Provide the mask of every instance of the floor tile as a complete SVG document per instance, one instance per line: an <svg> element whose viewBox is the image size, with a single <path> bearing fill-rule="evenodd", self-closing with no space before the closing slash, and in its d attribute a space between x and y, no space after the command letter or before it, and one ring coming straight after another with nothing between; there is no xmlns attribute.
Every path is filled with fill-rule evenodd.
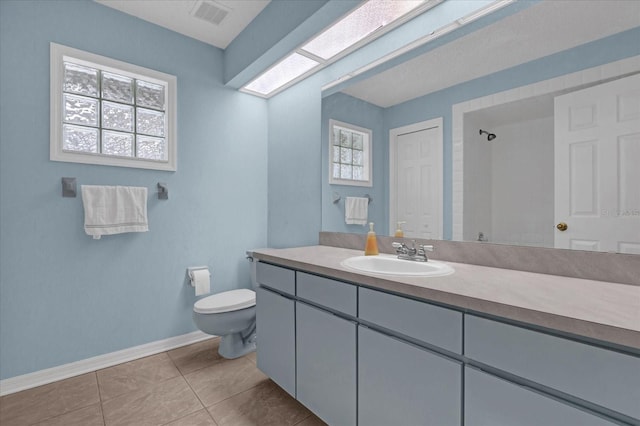
<svg viewBox="0 0 640 426"><path fill-rule="evenodd" d="M183 377L176 377L142 389L127 393L103 402L103 412L106 426L116 426L128 425L135 426L162 425L186 416L203 408L198 399L186 382Z"/></svg>
<svg viewBox="0 0 640 426"><path fill-rule="evenodd" d="M9 395L0 398L0 425L5 426L17 425L22 426L35 423L73 411L99 402L98 388L95 373L90 373Z"/></svg>
<svg viewBox="0 0 640 426"><path fill-rule="evenodd" d="M257 363L257 356L256 352L252 352L244 357L250 360L255 364Z"/></svg>
<svg viewBox="0 0 640 426"><path fill-rule="evenodd" d="M77 410L36 424L35 426L104 426L104 422L100 403L96 403L88 407Z"/></svg>
<svg viewBox="0 0 640 426"><path fill-rule="evenodd" d="M129 362L104 369L97 372L100 394L102 401L108 400L122 394L142 389L180 375L180 373L166 353L163 353Z"/></svg>
<svg viewBox="0 0 640 426"><path fill-rule="evenodd" d="M170 423L165 426L217 426L216 424L206 409L204 409L192 414Z"/></svg>
<svg viewBox="0 0 640 426"><path fill-rule="evenodd" d="M299 403L269 379L256 387L255 387L223 401L208 408L211 415L219 426L283 426L294 425L305 419L311 415L310 411Z"/></svg>
<svg viewBox="0 0 640 426"><path fill-rule="evenodd" d="M209 367L218 362L224 361L224 359L218 352L220 338L214 338L172 350L167 353L179 370L183 375L204 368Z"/></svg>
<svg viewBox="0 0 640 426"><path fill-rule="evenodd" d="M267 376L260 372L252 362L243 358L239 358L232 360L226 360L209 367L184 376L204 405L207 407L234 395L251 388L267 380Z"/></svg>
<svg viewBox="0 0 640 426"><path fill-rule="evenodd" d="M311 413L311 415L301 422L296 424L295 426L327 426L327 424L315 415Z"/></svg>

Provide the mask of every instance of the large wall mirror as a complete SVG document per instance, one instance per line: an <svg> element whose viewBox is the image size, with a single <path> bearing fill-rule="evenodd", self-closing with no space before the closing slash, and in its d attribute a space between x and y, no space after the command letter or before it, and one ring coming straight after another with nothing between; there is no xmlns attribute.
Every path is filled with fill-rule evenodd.
<svg viewBox="0 0 640 426"><path fill-rule="evenodd" d="M345 224L343 199L348 196L370 196L369 217L379 234L393 236L397 222L404 222L405 236L463 241L484 241L507 244L640 254L640 1L554 1L516 2L475 28L430 46L426 45L323 92L322 119L323 145L322 230L336 232L367 232L364 227ZM372 130L372 188L340 187L328 183L328 123L330 118Z"/></svg>

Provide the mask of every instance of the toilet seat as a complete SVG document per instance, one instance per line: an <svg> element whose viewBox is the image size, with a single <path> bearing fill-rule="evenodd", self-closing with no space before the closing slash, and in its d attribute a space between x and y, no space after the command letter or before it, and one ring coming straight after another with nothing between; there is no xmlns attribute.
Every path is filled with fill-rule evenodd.
<svg viewBox="0 0 640 426"><path fill-rule="evenodd" d="M236 289L212 295L199 300L194 305L194 312L206 314L229 312L247 308L255 305L256 301L256 296L254 290L244 289Z"/></svg>

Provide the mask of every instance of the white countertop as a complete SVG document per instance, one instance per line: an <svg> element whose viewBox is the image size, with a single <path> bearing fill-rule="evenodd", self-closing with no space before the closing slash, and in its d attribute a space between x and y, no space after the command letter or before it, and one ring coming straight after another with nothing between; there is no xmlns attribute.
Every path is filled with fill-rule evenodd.
<svg viewBox="0 0 640 426"><path fill-rule="evenodd" d="M455 269L455 274L438 277L399 277L360 273L341 266L341 261L350 257L363 255L361 251L327 246L310 246L296 248L255 250L254 254L257 259L372 287L446 304L463 309L484 313L634 348L640 350L640 286L564 277L444 261Z"/></svg>

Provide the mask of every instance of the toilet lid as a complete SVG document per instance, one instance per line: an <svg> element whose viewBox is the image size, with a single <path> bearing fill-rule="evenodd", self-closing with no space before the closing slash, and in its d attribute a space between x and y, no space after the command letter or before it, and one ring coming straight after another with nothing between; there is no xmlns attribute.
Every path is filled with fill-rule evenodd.
<svg viewBox="0 0 640 426"><path fill-rule="evenodd" d="M208 296L197 301L194 305L194 311L198 313L208 314L209 313L218 313L234 311L254 306L256 298L254 290L244 289L237 289Z"/></svg>

